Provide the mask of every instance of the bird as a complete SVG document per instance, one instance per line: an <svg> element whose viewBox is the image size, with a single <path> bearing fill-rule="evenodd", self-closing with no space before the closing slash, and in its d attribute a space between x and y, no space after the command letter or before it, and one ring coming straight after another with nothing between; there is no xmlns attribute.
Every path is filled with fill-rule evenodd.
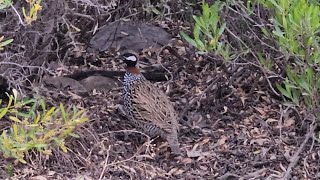
<svg viewBox="0 0 320 180"><path fill-rule="evenodd" d="M179 125L177 121L177 114L172 103L166 94L152 83L145 78L141 73L138 67L138 63L139 59L137 53L130 51L126 51L128 52L122 53L121 58L126 65L126 71L123 80L123 93L124 111L127 117L132 123L136 128L137 130L141 131L151 137L159 136L164 139L166 139L170 147L172 153L178 155L181 153L178 137Z"/></svg>

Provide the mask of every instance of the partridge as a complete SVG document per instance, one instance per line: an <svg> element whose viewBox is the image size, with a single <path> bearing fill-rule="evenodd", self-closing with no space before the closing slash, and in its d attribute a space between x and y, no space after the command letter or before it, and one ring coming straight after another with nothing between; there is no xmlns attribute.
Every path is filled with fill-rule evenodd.
<svg viewBox="0 0 320 180"><path fill-rule="evenodd" d="M128 118L136 128L151 137L159 136L168 141L171 151L175 154L180 154L180 149L178 139L178 129L177 115L173 106L169 99L165 94L165 93L158 88L144 77L137 66L139 60L138 55L132 52L123 53L121 57L126 65L126 72L124 76L123 85L123 92L124 110Z"/></svg>

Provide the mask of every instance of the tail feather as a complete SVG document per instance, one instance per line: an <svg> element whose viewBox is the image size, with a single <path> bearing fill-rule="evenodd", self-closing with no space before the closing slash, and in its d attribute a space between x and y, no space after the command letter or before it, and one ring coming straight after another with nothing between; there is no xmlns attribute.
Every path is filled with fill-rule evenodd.
<svg viewBox="0 0 320 180"><path fill-rule="evenodd" d="M166 138L168 142L172 152L175 154L180 155L181 153L180 146L178 141L177 130L174 131L170 134L167 135L167 138Z"/></svg>

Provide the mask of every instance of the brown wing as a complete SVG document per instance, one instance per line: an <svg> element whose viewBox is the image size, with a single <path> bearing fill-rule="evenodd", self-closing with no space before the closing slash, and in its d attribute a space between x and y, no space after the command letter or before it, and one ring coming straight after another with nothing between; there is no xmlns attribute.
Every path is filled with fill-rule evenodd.
<svg viewBox="0 0 320 180"><path fill-rule="evenodd" d="M134 89L135 89L132 95L132 102L135 109L134 114L135 119L143 123L151 123L155 125L161 129L170 133L172 132L172 128L178 128L177 120L176 119L177 117L173 106L166 95L159 89L151 83L146 81L140 83L136 83Z"/></svg>

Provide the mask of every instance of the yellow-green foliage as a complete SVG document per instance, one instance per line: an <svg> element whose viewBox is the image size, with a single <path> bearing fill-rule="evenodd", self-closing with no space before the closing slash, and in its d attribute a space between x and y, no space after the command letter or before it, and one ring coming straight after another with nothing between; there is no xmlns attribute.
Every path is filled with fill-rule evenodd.
<svg viewBox="0 0 320 180"><path fill-rule="evenodd" d="M42 0L26 0L26 1L29 5L29 6L28 10L29 9L28 13L27 13L25 8L23 6L22 8L22 12L24 16L25 20L27 24L31 24L32 22L37 20L38 11L42 9L42 6L40 5Z"/></svg>
<svg viewBox="0 0 320 180"><path fill-rule="evenodd" d="M291 100L297 105L301 105L304 101L304 104L311 108L319 108L320 103L319 99L320 81L320 73L316 69L320 64L320 40L319 36L320 30L320 6L319 1L305 0L257 0L263 5L274 12L274 16L272 20L274 27L271 35L266 29L262 29L266 36L271 36L277 40L280 50L285 56L287 61L290 58L295 60L294 64L291 63L287 68L287 76L283 84L276 86L282 94Z"/></svg>
<svg viewBox="0 0 320 180"><path fill-rule="evenodd" d="M12 4L12 1L10 0L0 0L0 10L8 7Z"/></svg>
<svg viewBox="0 0 320 180"><path fill-rule="evenodd" d="M225 59L229 59L229 47L219 40L226 27L226 23L222 23L219 14L220 10L223 8L224 4L217 0L211 7L210 5L204 1L202 1L202 15L198 16L192 16L195 21L195 25L193 31L193 38L192 38L182 31L181 34L185 40L198 49L200 53L213 52L222 55Z"/></svg>
<svg viewBox="0 0 320 180"><path fill-rule="evenodd" d="M8 7L12 4L12 1L10 0L0 0L0 10L3 9L4 9ZM13 41L13 39L9 39L4 41L3 42L4 36L1 36L0 39L0 50L2 50L4 46L8 45L9 44Z"/></svg>
<svg viewBox="0 0 320 180"><path fill-rule="evenodd" d="M0 50L2 50L4 46L8 45L9 44L14 40L12 39L10 39L3 41L4 37L5 36L1 36L0 39Z"/></svg>
<svg viewBox="0 0 320 180"><path fill-rule="evenodd" d="M66 110L62 104L58 107L54 107L48 108L43 100L37 100L33 99L24 101L12 103L16 100L11 95L7 106L0 109L0 120L3 120L4 117L8 117L12 123L11 129L4 130L0 136L0 150L5 157L12 157L17 159L21 162L26 163L24 159L25 155L29 150L33 149L50 156L52 148L59 147L65 152L67 152L67 148L64 143L67 136L78 137L74 132L76 127L85 123L88 119L85 114L85 110L79 110L75 107Z"/></svg>

